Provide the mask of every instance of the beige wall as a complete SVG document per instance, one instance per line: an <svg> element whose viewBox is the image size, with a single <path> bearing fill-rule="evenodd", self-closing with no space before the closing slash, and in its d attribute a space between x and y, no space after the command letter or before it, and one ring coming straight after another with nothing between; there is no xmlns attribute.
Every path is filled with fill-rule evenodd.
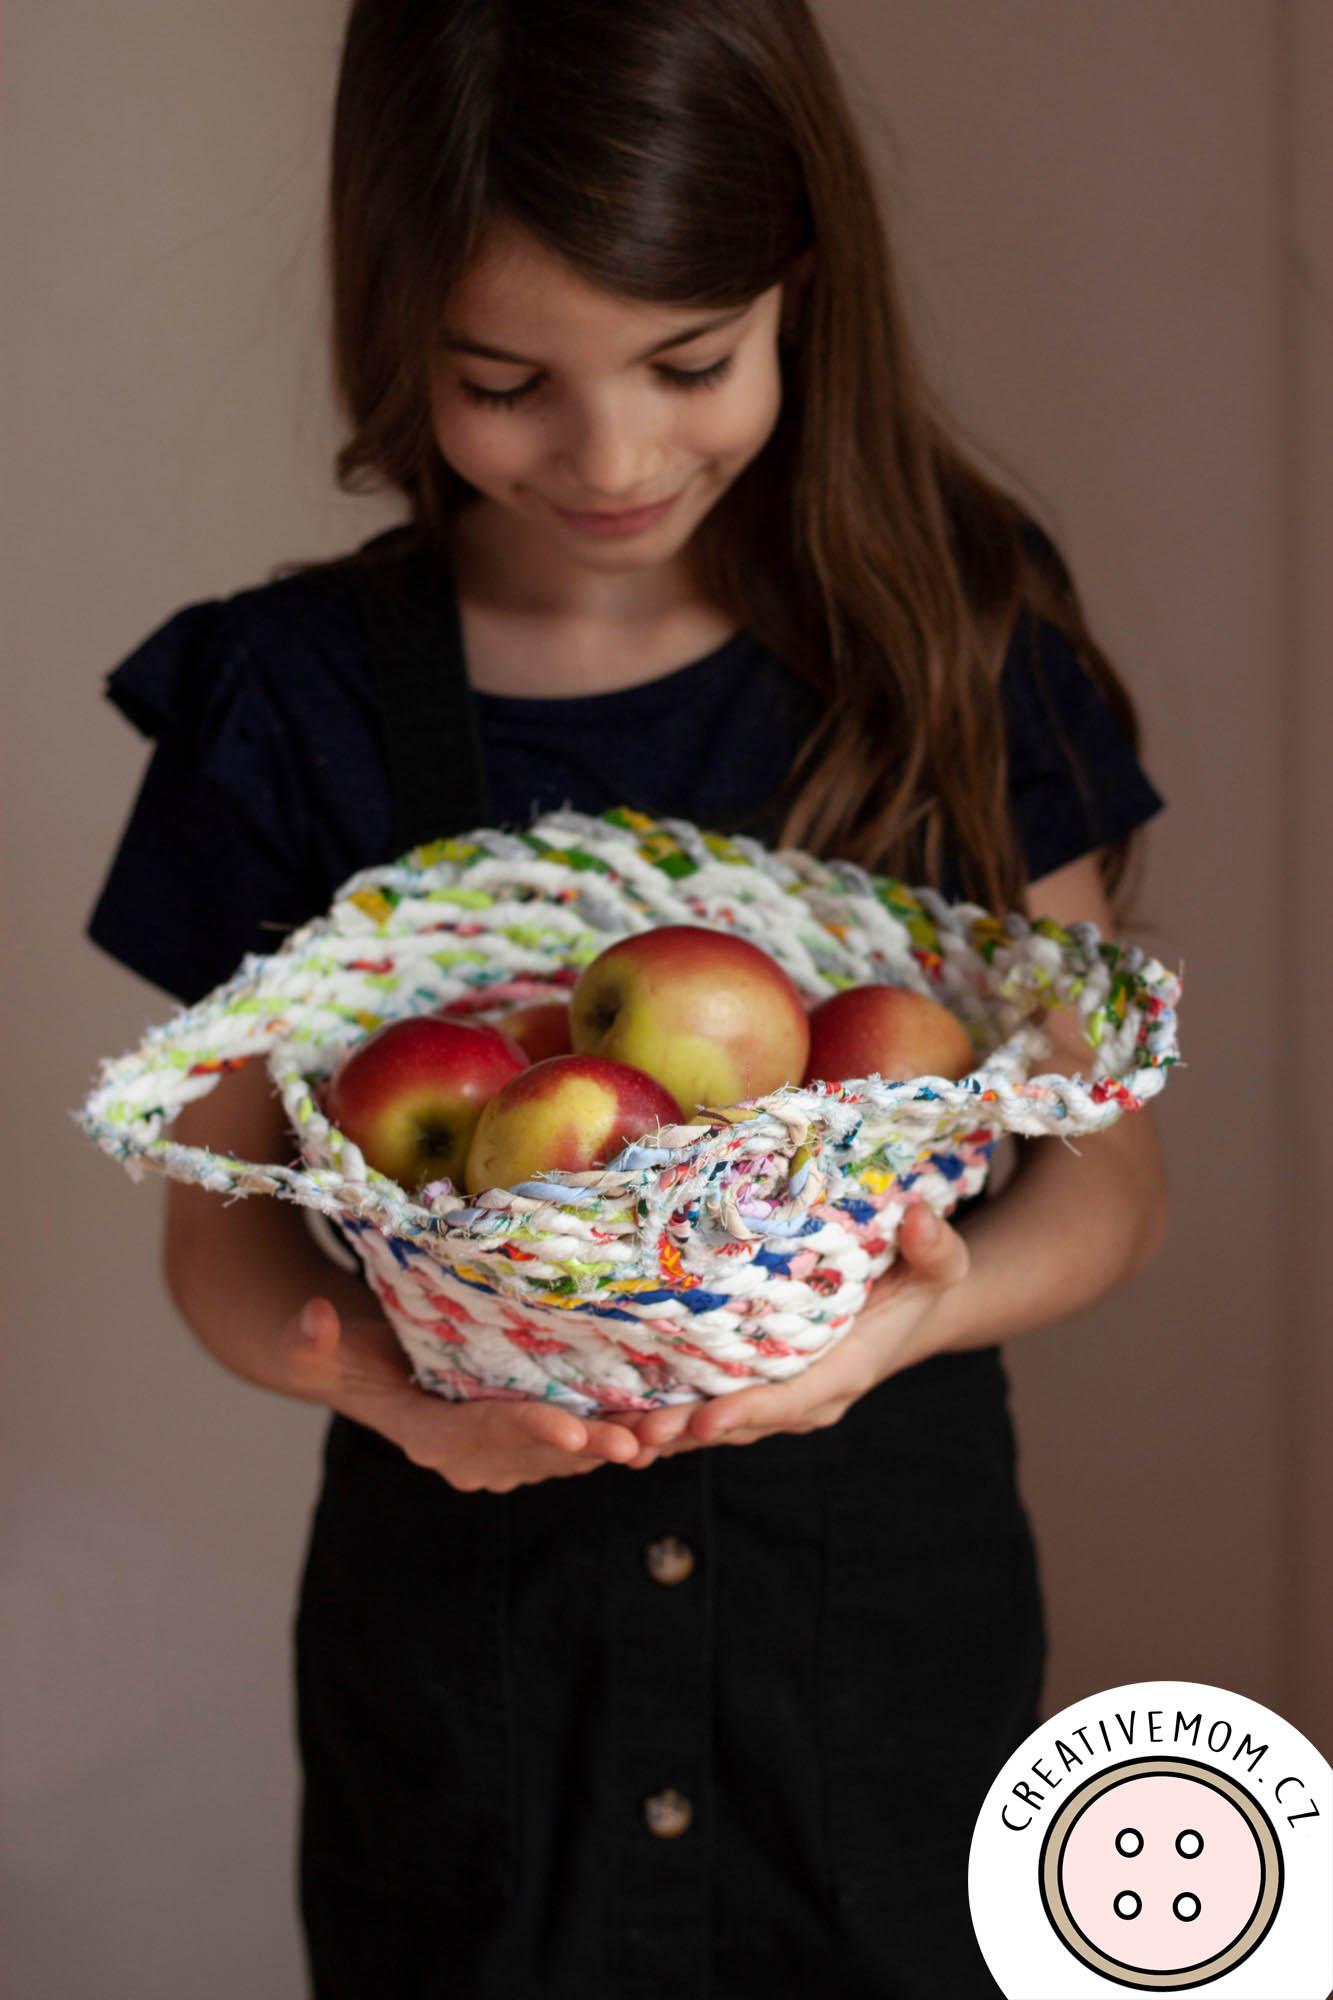
<svg viewBox="0 0 1333 2000"><path fill-rule="evenodd" d="M820 15L855 81L930 357L974 435L1024 478L1063 534L1096 624L1144 708L1148 765L1171 805L1151 832L1144 908L1167 960L1186 960L1185 1055L1159 1108L1174 1184L1174 1234L1151 1270L1098 1308L1012 1345L1024 1478L1043 1552L1054 1648L1047 1706L1135 1677L1195 1677L1266 1700L1329 1749L1331 1327L1314 1246L1333 1189L1316 1085L1330 948L1316 855L1329 852L1328 570L1314 559L1333 542L1329 215L1333 11L1307 0L822 0ZM387 516L332 495L317 246L326 121L342 5L190 0L15 0L8 18L8 438L4 492L10 839L12 1096L7 1265L18 1306L7 1393L8 1956L14 1992L209 2000L301 1990L291 1879L295 1783L286 1659L296 1571L315 1482L319 1416L244 1387L203 1356L165 1301L157 1270L160 1188L130 1184L67 1121L100 1055L128 1048L170 1003L83 943L79 933L146 752L99 696L100 676L147 629L189 598L257 581L278 558L342 548Z"/></svg>

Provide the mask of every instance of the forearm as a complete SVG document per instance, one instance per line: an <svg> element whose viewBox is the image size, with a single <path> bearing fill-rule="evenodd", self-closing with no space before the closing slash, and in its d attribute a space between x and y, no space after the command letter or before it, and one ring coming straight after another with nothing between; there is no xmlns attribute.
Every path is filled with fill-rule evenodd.
<svg viewBox="0 0 1333 2000"><path fill-rule="evenodd" d="M1082 1138L1077 1154L1053 1137L1029 1143L1016 1175L996 1197L969 1215L960 1227L971 1259L967 1277L941 1295L925 1331L930 1353L992 1344L1065 1318L1099 1299L1135 1275L1159 1247L1165 1230L1165 1186L1159 1149L1146 1109L1122 1119L1107 1131Z"/></svg>
<svg viewBox="0 0 1333 2000"><path fill-rule="evenodd" d="M328 1399L296 1378L282 1353L280 1336L284 1327L313 1295L330 1299L342 1319L366 1319L380 1315L379 1305L361 1275L348 1272L325 1257L310 1234L303 1211L294 1204L255 1194L224 1206L218 1196L200 1194L215 1208L175 1246L165 1268L169 1294L202 1345L230 1372L256 1385L299 1400L322 1402Z"/></svg>

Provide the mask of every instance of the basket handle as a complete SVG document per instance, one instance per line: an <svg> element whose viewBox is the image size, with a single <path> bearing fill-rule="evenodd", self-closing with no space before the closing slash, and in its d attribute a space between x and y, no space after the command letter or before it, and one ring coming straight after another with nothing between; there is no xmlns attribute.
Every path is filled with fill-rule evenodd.
<svg viewBox="0 0 1333 2000"><path fill-rule="evenodd" d="M234 976L164 1024L149 1029L133 1052L99 1062L97 1080L81 1106L70 1114L88 1135L138 1182L149 1172L228 1194L270 1194L319 1211L331 1219L350 1210L377 1226L419 1242L438 1238L445 1225L397 1183L378 1173L347 1140L340 1164L329 1168L256 1162L171 1140L164 1131L184 1106L214 1089L223 1075L263 1056L293 1125L317 1111L302 1061L308 1061L314 1030L293 1023L290 1003L309 1009L309 974L294 955L297 945L326 942L332 954L363 952L372 944L366 937L338 938L328 918L318 918L293 935L277 954L247 954ZM488 1002L499 1004L548 993L557 981L520 972L487 990ZM353 1043L372 1023L328 1006L326 1043Z"/></svg>
<svg viewBox="0 0 1333 2000"><path fill-rule="evenodd" d="M95 1083L72 1116L90 1138L121 1163L134 1181L153 1172L218 1191L275 1194L333 1214L341 1205L331 1186L344 1186L342 1174L252 1161L171 1140L164 1133L183 1107L214 1089L224 1074L266 1057L273 1080L287 1100L278 1058L284 1046L296 1049L295 1031L285 1006L296 990L290 957L248 953L233 976L164 1024L149 1028L136 1048L122 1056L99 1060ZM314 920L300 935L304 938L328 927L326 920Z"/></svg>

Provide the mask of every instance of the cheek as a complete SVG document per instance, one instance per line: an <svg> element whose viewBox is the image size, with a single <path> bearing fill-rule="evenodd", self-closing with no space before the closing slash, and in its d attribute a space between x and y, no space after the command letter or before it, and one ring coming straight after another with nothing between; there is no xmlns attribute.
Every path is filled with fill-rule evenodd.
<svg viewBox="0 0 1333 2000"><path fill-rule="evenodd" d="M758 453L773 431L781 406L781 381L776 365L759 367L737 382L726 394L715 398L713 406L691 417L691 436L702 457L712 457L729 463L737 468ZM708 402L709 392L701 391L698 400Z"/></svg>
<svg viewBox="0 0 1333 2000"><path fill-rule="evenodd" d="M479 487L489 480L514 477L532 462L535 444L530 425L522 421L507 422L503 412L498 415L452 397L432 401L432 426L438 450L457 472Z"/></svg>

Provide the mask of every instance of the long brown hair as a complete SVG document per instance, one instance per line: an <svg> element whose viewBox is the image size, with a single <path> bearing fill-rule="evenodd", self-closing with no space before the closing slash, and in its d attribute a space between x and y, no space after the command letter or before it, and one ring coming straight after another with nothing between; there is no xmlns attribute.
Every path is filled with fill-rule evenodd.
<svg viewBox="0 0 1333 2000"><path fill-rule="evenodd" d="M398 489L420 538L447 546L451 515L475 491L439 454L431 427L426 380L447 297L498 219L518 225L590 283L626 299L695 308L735 306L784 281L783 404L771 438L697 528L696 552L707 593L818 692L823 714L797 758L783 801L782 840L915 880L940 881L943 856L953 849L961 893L995 910L1025 907L1025 865L1010 814L999 670L1025 607L1061 628L1139 750L1140 727L1128 692L1091 636L1065 563L1027 512L965 456L925 380L910 338L873 182L834 65L804 0L479 0L354 0L346 31L335 107L328 235L336 390L351 427L335 463L342 490ZM1104 849L1103 880L1120 922L1133 835Z"/></svg>

